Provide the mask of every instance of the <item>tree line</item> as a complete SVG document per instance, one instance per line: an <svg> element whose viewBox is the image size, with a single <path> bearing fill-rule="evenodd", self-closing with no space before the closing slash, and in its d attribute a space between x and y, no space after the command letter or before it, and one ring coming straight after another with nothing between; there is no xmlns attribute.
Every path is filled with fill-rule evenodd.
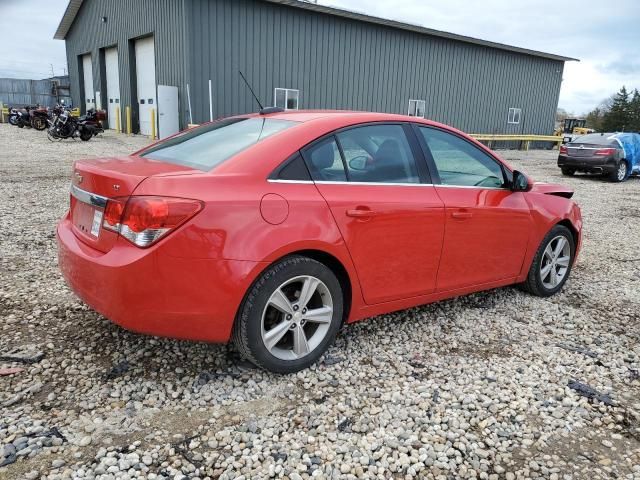
<svg viewBox="0 0 640 480"><path fill-rule="evenodd" d="M604 101L596 108L587 114L585 118L588 127L600 132L633 131L640 132L640 92L636 89L629 93L624 85L618 92L608 99Z"/></svg>

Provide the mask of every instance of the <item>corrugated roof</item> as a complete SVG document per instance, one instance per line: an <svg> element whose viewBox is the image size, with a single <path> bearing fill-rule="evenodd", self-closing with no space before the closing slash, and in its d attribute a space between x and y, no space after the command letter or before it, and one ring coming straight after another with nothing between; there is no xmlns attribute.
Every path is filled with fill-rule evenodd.
<svg viewBox="0 0 640 480"><path fill-rule="evenodd" d="M271 3L293 7L364 22L387 26L389 27L462 42L528 55L560 61L579 61L578 59L509 45L475 38L443 31L428 28L421 26L373 16L344 9L297 0L263 0ZM84 0L70 0L54 36L55 39L65 39L68 32Z"/></svg>

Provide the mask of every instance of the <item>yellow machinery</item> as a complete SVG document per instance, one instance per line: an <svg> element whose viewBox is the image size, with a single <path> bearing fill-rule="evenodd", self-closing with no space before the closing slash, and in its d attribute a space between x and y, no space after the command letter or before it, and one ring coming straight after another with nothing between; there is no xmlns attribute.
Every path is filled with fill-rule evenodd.
<svg viewBox="0 0 640 480"><path fill-rule="evenodd" d="M586 127L586 119L566 118L561 126L555 130L554 135L563 137L563 144L571 141L577 136L595 132L595 130L590 128Z"/></svg>

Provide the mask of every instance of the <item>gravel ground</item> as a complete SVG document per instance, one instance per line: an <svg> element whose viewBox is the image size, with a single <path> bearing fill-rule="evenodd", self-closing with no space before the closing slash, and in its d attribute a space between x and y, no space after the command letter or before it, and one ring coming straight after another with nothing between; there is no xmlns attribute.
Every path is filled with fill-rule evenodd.
<svg viewBox="0 0 640 480"><path fill-rule="evenodd" d="M228 347L146 337L123 331L83 305L66 287L57 269L54 225L67 208L72 159L128 153L146 144L146 138L109 134L91 141L50 143L42 132L0 125L0 358L21 346L33 363L0 360L0 464L0 479L71 478L266 478L495 479L540 478L559 479L640 478L640 252L640 178L619 185L581 176L563 179L555 165L555 151L503 152L503 156L538 180L567 183L576 189L585 220L584 249L564 291L549 299L536 298L509 287L375 318L345 328L321 363L296 375L276 376L251 368ZM582 395L568 385L591 387ZM5 369L16 367L23 370L8 376Z"/></svg>

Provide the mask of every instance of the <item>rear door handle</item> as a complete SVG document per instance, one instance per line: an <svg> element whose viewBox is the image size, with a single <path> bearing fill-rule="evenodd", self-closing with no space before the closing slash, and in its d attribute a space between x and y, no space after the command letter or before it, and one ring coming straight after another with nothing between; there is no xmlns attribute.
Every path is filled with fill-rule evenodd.
<svg viewBox="0 0 640 480"><path fill-rule="evenodd" d="M472 217L474 215L470 212L466 211L458 211L452 213L452 217L456 219L468 219Z"/></svg>
<svg viewBox="0 0 640 480"><path fill-rule="evenodd" d="M375 212L370 209L366 208L358 208L354 209L349 209L346 211L346 215L350 217L359 218L370 218L374 216L375 216Z"/></svg>

